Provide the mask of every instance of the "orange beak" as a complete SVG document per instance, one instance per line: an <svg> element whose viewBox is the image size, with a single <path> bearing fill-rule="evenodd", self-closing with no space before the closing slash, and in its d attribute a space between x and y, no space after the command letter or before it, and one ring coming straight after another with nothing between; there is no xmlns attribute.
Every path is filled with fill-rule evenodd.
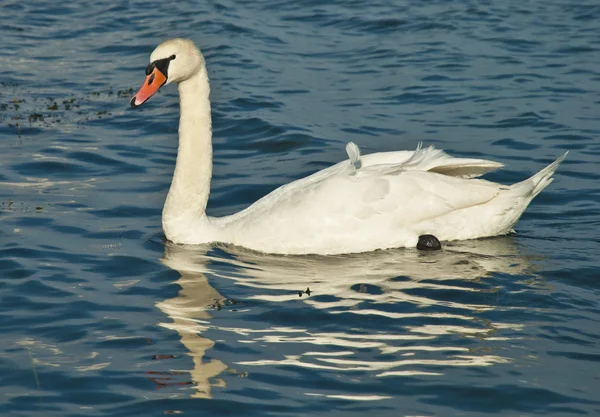
<svg viewBox="0 0 600 417"><path fill-rule="evenodd" d="M155 67L151 73L147 76L142 86L135 96L130 100L131 107L137 107L141 105L146 101L160 89L167 81L167 77L159 70Z"/></svg>

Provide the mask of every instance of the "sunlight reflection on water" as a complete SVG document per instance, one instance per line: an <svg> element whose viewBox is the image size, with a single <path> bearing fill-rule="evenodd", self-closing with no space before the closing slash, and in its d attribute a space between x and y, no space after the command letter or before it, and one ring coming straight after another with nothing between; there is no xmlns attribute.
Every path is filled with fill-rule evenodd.
<svg viewBox="0 0 600 417"><path fill-rule="evenodd" d="M442 252L424 253L412 250L397 250L333 257L305 256L274 256L256 253L237 248L226 248L227 257L207 253L207 248L166 244L163 263L182 275L176 283L181 287L178 296L156 304L173 321L159 325L177 331L194 362L194 369L190 371L195 391L193 397L210 398L212 385L223 386L224 382L215 378L230 366L216 359L202 360L206 353L216 343L203 335L211 330L234 334L239 343L258 346L287 344L285 351L297 353L235 362L235 366L251 369L265 366L306 368L339 372L365 372L376 377L431 375L443 375L447 367L484 367L510 362L510 358L465 346L448 344L456 335L484 340L511 340L497 333L504 328L519 332L523 325L494 321L483 322L478 313L500 307L493 304L465 302L435 296L446 291L490 293L494 291L474 284L494 272L517 275L531 274L532 270L527 257L520 255L511 237L453 244ZM253 295L248 298L276 305L300 300L313 308L333 315L382 316L393 321L393 331L373 333L366 329L352 328L352 332L324 331L298 326L271 326L267 328L228 327L212 324L209 310L228 300L211 285L211 280L230 280L239 285L252 288ZM379 400L387 396L338 394L358 400ZM372 357L367 360L356 357L356 350L369 350ZM435 312L427 311L430 306L436 306Z"/></svg>

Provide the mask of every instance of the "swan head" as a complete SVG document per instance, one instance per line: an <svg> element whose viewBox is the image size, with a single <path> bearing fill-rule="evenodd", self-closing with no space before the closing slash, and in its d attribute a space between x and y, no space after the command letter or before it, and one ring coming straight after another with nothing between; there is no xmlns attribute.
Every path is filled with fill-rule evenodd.
<svg viewBox="0 0 600 417"><path fill-rule="evenodd" d="M152 52L149 63L146 69L146 78L137 94L132 98L130 103L132 107L138 107L146 101L153 95L163 86L173 82L181 82L187 80L205 67L204 58L199 50L191 40L178 38L169 40L162 43Z"/></svg>

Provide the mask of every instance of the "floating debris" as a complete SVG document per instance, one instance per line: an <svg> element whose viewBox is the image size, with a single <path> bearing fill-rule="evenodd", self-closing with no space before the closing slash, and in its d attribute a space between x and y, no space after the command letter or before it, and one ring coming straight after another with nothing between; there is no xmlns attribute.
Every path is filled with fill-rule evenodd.
<svg viewBox="0 0 600 417"><path fill-rule="evenodd" d="M178 357L175 355L154 355L152 358L152 360L153 360L172 359Z"/></svg>
<svg viewBox="0 0 600 417"><path fill-rule="evenodd" d="M310 296L312 291L311 291L309 287L306 287L308 288L304 291L298 291L299 298L300 296L301 298L303 294L305 294L309 296Z"/></svg>
<svg viewBox="0 0 600 417"><path fill-rule="evenodd" d="M28 116L28 119L31 125L32 122L44 121L44 116L40 113L33 113Z"/></svg>
<svg viewBox="0 0 600 417"><path fill-rule="evenodd" d="M117 91L117 96L120 97L130 97L133 93L133 88L128 88L130 89L126 89Z"/></svg>
<svg viewBox="0 0 600 417"><path fill-rule="evenodd" d="M31 128L38 128L59 127L71 130L74 125L85 124L89 122L112 117L111 109L119 107L128 108L128 103L124 102L135 93L132 88L116 90L112 88L102 91L95 91L83 96L75 96L59 97L55 94L49 95L47 90L41 94L35 90L27 89L17 84L0 82L6 95L0 97L0 101L7 100L0 103L0 123L11 128L16 128L17 137L26 137ZM27 125L15 121L28 120Z"/></svg>

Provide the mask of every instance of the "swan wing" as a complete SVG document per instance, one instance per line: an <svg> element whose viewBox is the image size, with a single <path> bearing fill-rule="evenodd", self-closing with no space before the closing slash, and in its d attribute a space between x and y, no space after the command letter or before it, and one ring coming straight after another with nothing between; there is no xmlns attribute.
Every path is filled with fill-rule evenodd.
<svg viewBox="0 0 600 417"><path fill-rule="evenodd" d="M293 195L288 196L287 202L280 204L272 212L274 216L283 218L294 217L316 223L344 226L362 222L366 224L372 220L380 220L391 225L408 227L423 221L442 216L453 211L486 203L496 197L500 189L498 185L482 180L469 180L426 171L410 171L406 170L382 175L362 172L348 175L341 174L330 177L316 185L308 187Z"/></svg>
<svg viewBox="0 0 600 417"><path fill-rule="evenodd" d="M488 202L499 193L499 185L487 181L466 179L478 173L497 168L502 165L490 161L453 158L431 147L405 153L395 153L395 161L388 153L362 156L355 146L348 145L349 159L305 178L280 187L240 213L230 217L226 221L239 222L239 226L252 224L261 227L286 227L290 224L312 230L338 229L368 224L373 220L391 225L403 226L410 225L464 208ZM463 174L455 176L447 174L459 172Z"/></svg>

